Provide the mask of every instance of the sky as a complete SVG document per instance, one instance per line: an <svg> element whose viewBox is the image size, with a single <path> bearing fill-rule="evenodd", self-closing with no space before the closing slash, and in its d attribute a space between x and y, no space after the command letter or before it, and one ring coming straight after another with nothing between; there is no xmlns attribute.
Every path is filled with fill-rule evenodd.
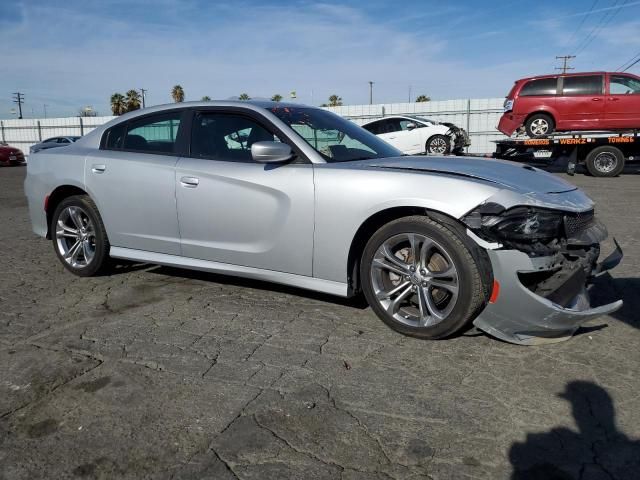
<svg viewBox="0 0 640 480"><path fill-rule="evenodd" d="M90 106L101 115L110 115L109 97L116 92L145 88L147 105L169 103L171 88L178 83L184 88L186 100L198 100L206 94L214 99L227 99L245 92L254 97L268 98L277 92L286 98L295 90L298 102L317 105L336 93L347 104L369 104L369 81L373 81L373 103L405 102L423 93L435 100L505 96L516 78L551 73L560 63L554 56L576 54L570 63L577 71L614 70L640 53L640 0L539 0L533 3L514 0L444 2L440 0L281 1L151 0L0 0L0 118L12 118L12 92L25 93L24 118L43 117L45 108L49 117L77 115L81 107ZM640 75L640 62L629 71Z"/></svg>

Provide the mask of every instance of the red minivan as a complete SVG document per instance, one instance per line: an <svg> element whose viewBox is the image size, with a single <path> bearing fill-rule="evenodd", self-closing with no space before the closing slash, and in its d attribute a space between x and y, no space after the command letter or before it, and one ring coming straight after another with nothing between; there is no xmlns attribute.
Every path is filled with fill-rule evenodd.
<svg viewBox="0 0 640 480"><path fill-rule="evenodd" d="M516 81L504 103L504 111L497 129L509 137L524 124L527 135L532 138L545 136L557 131L611 130L632 129L640 129L640 77L628 73L608 72L588 72L530 77Z"/></svg>

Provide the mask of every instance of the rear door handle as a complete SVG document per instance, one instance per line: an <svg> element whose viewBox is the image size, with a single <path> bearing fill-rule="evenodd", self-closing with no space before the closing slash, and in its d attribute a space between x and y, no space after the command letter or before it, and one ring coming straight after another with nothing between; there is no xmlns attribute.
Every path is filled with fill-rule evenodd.
<svg viewBox="0 0 640 480"><path fill-rule="evenodd" d="M199 183L199 179L195 177L186 176L182 176L184 177L181 177L180 181L183 186L187 188L195 188L197 187Z"/></svg>
<svg viewBox="0 0 640 480"><path fill-rule="evenodd" d="M601 98L595 97L596 98L592 98L592 101L601 101Z"/></svg>
<svg viewBox="0 0 640 480"><path fill-rule="evenodd" d="M93 165L92 166L92 172L97 174L101 174L105 172L106 168L106 165L102 164L95 164Z"/></svg>
<svg viewBox="0 0 640 480"><path fill-rule="evenodd" d="M619 98L614 97L610 97L609 100L612 101L619 101Z"/></svg>

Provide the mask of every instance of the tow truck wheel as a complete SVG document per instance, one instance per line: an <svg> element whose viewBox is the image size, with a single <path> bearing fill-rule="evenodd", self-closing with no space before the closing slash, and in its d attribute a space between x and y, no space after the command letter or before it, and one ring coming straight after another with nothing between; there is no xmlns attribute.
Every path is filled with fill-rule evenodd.
<svg viewBox="0 0 640 480"><path fill-rule="evenodd" d="M612 146L602 146L594 149L588 154L585 161L587 169L592 176L599 177L611 177L618 176L623 170L625 161L624 156L620 149Z"/></svg>
<svg viewBox="0 0 640 480"><path fill-rule="evenodd" d="M536 114L528 118L525 124L526 133L531 138L537 138L549 135L554 132L555 125L552 117L546 114Z"/></svg>

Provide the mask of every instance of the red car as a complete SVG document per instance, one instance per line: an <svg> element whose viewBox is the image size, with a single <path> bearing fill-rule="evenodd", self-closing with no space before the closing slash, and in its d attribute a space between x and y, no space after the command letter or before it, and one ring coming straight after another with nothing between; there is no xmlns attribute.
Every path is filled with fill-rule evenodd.
<svg viewBox="0 0 640 480"><path fill-rule="evenodd" d="M516 81L504 103L504 111L497 129L509 136L523 125L528 135L533 138L545 136L557 131L611 130L640 129L640 77L628 73L588 72L530 77Z"/></svg>
<svg viewBox="0 0 640 480"><path fill-rule="evenodd" d="M0 143L0 166L18 165L25 163L25 158L23 153L20 149L13 147L9 146L6 144Z"/></svg>

